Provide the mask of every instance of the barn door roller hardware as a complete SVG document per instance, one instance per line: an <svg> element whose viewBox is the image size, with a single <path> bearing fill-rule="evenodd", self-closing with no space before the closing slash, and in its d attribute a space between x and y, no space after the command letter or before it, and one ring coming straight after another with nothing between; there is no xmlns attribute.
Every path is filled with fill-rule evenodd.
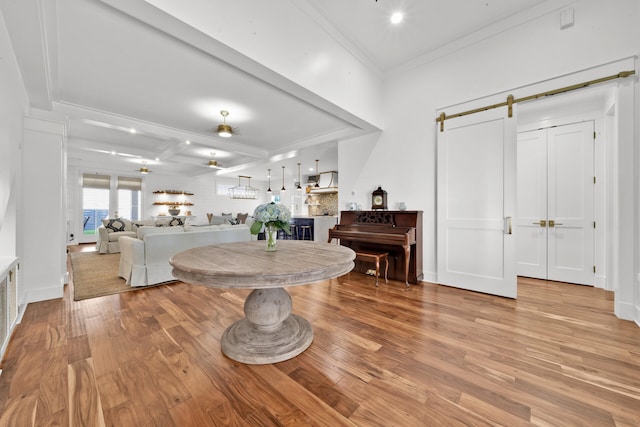
<svg viewBox="0 0 640 427"><path fill-rule="evenodd" d="M508 106L508 117L512 117L513 113L513 104L567 92L587 87L593 85L620 78L625 78L635 74L635 70L628 71L624 71L613 75L568 86L553 90L543 92L515 99L512 94L507 97L507 101L486 106L463 112L450 115L446 115L443 111L435 120L440 123L440 131L444 132L444 121L450 119L464 116L505 106Z"/></svg>

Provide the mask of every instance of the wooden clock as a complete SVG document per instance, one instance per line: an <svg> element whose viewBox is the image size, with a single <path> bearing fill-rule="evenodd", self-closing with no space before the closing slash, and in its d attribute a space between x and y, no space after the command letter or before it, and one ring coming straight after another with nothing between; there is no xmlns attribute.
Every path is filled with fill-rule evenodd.
<svg viewBox="0 0 640 427"><path fill-rule="evenodd" d="M379 186L376 190L372 192L372 210L387 210L387 192Z"/></svg>

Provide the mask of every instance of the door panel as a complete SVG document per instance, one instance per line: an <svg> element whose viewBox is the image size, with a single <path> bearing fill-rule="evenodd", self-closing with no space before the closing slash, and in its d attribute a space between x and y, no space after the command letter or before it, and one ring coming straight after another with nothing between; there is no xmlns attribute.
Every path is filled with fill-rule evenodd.
<svg viewBox="0 0 640 427"><path fill-rule="evenodd" d="M593 205L593 121L522 133L518 137L518 174L517 267L518 275L581 284L593 284L594 278L593 267L594 239L593 220L594 216ZM540 220L546 220L546 227L539 226Z"/></svg>
<svg viewBox="0 0 640 427"><path fill-rule="evenodd" d="M548 198L548 219L554 221L554 227L549 226L548 265L548 279L567 282L592 285L594 280L593 267L594 235L593 220L594 216L593 199L594 186L593 181L593 122L586 122L548 129L548 167L549 171Z"/></svg>
<svg viewBox="0 0 640 427"><path fill-rule="evenodd" d="M545 129L528 132L518 134L517 151L517 214L516 228L517 244L517 274L523 276L546 279L547 275L547 227L540 224L542 220L546 225L547 215L547 133Z"/></svg>
<svg viewBox="0 0 640 427"><path fill-rule="evenodd" d="M515 206L515 183L516 147L515 128L516 118L506 118L506 109L494 109L445 122L445 132L438 132L438 224L437 229L438 283L481 292L515 298L517 293L516 281L514 236L508 232L512 224L505 218L514 216Z"/></svg>

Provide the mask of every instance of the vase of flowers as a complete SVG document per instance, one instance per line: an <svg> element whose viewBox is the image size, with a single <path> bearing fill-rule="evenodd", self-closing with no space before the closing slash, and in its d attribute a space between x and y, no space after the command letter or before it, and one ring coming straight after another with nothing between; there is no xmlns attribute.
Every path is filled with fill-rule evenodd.
<svg viewBox="0 0 640 427"><path fill-rule="evenodd" d="M253 213L254 221L250 229L251 234L257 234L261 231L264 225L265 232L265 236L267 243L266 251L276 251L276 238L278 230L283 230L285 233L290 234L290 229L289 224L291 217L289 209L282 204L271 202L272 203L262 204L257 207Z"/></svg>

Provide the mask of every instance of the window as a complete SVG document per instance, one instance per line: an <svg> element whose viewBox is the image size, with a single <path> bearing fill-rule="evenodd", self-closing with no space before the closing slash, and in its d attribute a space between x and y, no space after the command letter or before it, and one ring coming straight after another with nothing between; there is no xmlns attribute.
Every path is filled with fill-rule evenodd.
<svg viewBox="0 0 640 427"><path fill-rule="evenodd" d="M117 183L118 195L117 208L118 216L132 220L139 220L141 217L141 202L140 204L142 183L141 178L117 177Z"/></svg>
<svg viewBox="0 0 640 427"><path fill-rule="evenodd" d="M109 211L110 177L107 175L95 175L83 174L83 191L83 235L96 235L97 231L102 219L108 217Z"/></svg>

